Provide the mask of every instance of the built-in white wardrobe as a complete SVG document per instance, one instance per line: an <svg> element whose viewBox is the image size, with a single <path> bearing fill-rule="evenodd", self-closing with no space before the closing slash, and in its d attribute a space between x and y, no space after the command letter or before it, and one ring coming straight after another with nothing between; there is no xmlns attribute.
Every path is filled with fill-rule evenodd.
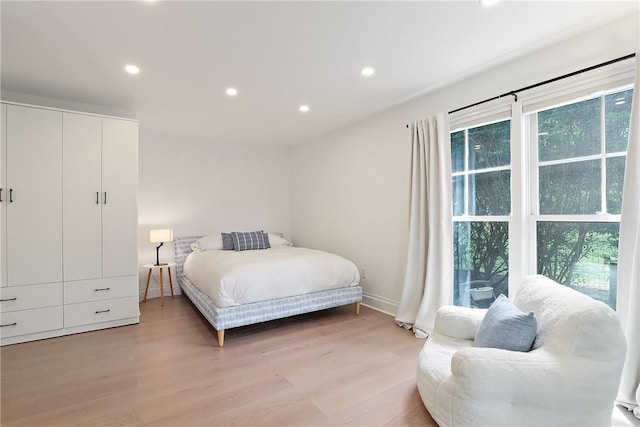
<svg viewBox="0 0 640 427"><path fill-rule="evenodd" d="M39 107L2 103L2 145L0 158L0 345L9 344L109 327L138 323L137 228L137 174L138 126L136 121Z"/></svg>

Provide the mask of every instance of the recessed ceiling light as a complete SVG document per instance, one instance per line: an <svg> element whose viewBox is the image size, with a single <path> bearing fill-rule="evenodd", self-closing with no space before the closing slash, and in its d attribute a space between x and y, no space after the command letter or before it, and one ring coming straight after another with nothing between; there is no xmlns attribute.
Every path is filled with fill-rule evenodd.
<svg viewBox="0 0 640 427"><path fill-rule="evenodd" d="M237 89L232 87L230 87L225 90L227 91L225 91L228 96L236 96L238 93Z"/></svg>
<svg viewBox="0 0 640 427"><path fill-rule="evenodd" d="M625 98L619 98L615 100L614 104L617 105L622 105L626 103L626 102Z"/></svg>
<svg viewBox="0 0 640 427"><path fill-rule="evenodd" d="M480 0L480 4L483 6L488 7L494 6L502 1L503 0Z"/></svg>
<svg viewBox="0 0 640 427"><path fill-rule="evenodd" d="M299 111L303 113L305 113L309 111L310 109L308 105L302 105L299 107Z"/></svg>
<svg viewBox="0 0 640 427"><path fill-rule="evenodd" d="M134 65L126 65L125 67L125 71L131 74L139 74L140 70L139 67L138 67Z"/></svg>
<svg viewBox="0 0 640 427"><path fill-rule="evenodd" d="M366 67L361 70L361 74L366 77L368 77L374 74L375 70L371 67Z"/></svg>

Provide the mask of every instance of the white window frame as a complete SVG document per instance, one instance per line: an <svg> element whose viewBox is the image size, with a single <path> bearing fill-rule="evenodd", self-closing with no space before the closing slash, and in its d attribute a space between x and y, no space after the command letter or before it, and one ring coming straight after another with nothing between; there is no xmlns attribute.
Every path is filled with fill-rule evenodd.
<svg viewBox="0 0 640 427"><path fill-rule="evenodd" d="M453 115L451 119L451 134L460 131L510 120L510 164L496 167L469 170L469 155L468 132L465 132L464 157L464 171L452 173L452 179L457 176L464 176L465 199L464 214L452 216L452 223L461 222L506 222L509 230L508 290L511 294L513 282L512 271L521 271L514 258L512 247L513 242L518 242L519 238L514 231L514 224L515 218L514 213L516 203L514 203L514 162L514 138L515 132L519 132L519 127L514 127L514 116L513 107L515 103L511 101L503 101L488 107L482 107L471 109L460 114ZM468 215L470 202L469 191L469 175L500 171L510 170L510 184L511 198L510 213L506 215Z"/></svg>
<svg viewBox="0 0 640 427"><path fill-rule="evenodd" d="M530 121L538 118L536 112L598 97L634 87L634 61L623 61L611 65L533 89L518 95L518 99L506 101L502 99L455 113L450 115L450 133L497 122L507 119L511 120L510 166L478 170L473 173L511 169L511 214L504 216L480 216L468 215L469 196L466 197L464 215L453 216L453 222L481 222L486 221L507 222L509 229L509 262L508 285L510 294L515 294L526 275L537 273L537 248L536 229L539 221L594 222L620 222L620 215L603 213L588 215L540 215L538 209L538 177L537 126ZM603 163L602 188L606 188L606 159L626 155L627 152L607 153L603 137L600 154L570 160L600 159ZM465 168L463 172L452 173L452 177L465 175L465 188L468 189L468 142L465 136ZM602 191L601 207L606 208L606 192ZM559 161L542 162L543 164L566 163L566 159ZM634 89L634 96L640 96L640 91ZM606 116L602 108L601 121ZM607 131L602 123L601 132Z"/></svg>
<svg viewBox="0 0 640 427"><path fill-rule="evenodd" d="M537 226L539 222L568 222L573 223L578 222L601 223L621 223L621 214L610 214L606 212L607 206L607 191L601 191L600 211L592 214L539 214L539 166L564 164L590 160L600 160L601 168L601 181L600 186L601 190L606 190L606 160L610 158L626 157L627 151L606 153L606 132L605 121L606 117L605 104L605 96L634 88L633 84L627 84L620 87L614 87L607 90L601 90L586 97L580 98L557 105L553 105L525 114L524 118L526 133L525 144L530 154L529 159L529 179L530 191L529 204L530 208L527 220L528 228L528 240L534 244L528 248L528 270L535 274L537 270ZM601 131L600 139L601 145L599 154L548 161L539 161L537 127L537 114L542 111L591 99L599 99L601 103L600 115ZM634 89L634 96L638 95Z"/></svg>

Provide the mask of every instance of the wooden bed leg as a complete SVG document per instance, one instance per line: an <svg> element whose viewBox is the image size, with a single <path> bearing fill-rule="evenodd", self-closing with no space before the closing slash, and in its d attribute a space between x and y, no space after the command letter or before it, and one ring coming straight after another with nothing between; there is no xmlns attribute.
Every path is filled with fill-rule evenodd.
<svg viewBox="0 0 640 427"><path fill-rule="evenodd" d="M224 334L225 330L223 329L219 330L217 332L218 343L219 347L223 347L224 343Z"/></svg>
<svg viewBox="0 0 640 427"><path fill-rule="evenodd" d="M356 302L355 305L355 313L357 317L360 313L360 307L361 303L360 302Z"/></svg>

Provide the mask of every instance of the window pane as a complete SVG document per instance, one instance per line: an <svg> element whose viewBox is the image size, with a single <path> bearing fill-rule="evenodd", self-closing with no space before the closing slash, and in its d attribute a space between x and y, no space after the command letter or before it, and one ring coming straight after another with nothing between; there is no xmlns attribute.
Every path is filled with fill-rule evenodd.
<svg viewBox="0 0 640 427"><path fill-rule="evenodd" d="M538 262L537 271L561 284L568 286L606 303L615 309L616 302L619 223L549 222L537 222L537 256Z"/></svg>
<svg viewBox="0 0 640 427"><path fill-rule="evenodd" d="M457 176L452 178L453 208L453 215L455 216L464 215L464 195L465 197L464 188L464 176Z"/></svg>
<svg viewBox="0 0 640 427"><path fill-rule="evenodd" d="M470 198L469 215L506 215L510 214L511 208L510 185L510 170L505 171L471 174L469 176L469 190Z"/></svg>
<svg viewBox="0 0 640 427"><path fill-rule="evenodd" d="M541 214L594 214L601 210L601 160L590 160L556 165L543 166L539 167L539 205Z"/></svg>
<svg viewBox="0 0 640 427"><path fill-rule="evenodd" d="M474 128L468 130L469 142L469 170L473 170L487 168L510 165L510 120L506 121L500 122Z"/></svg>
<svg viewBox="0 0 640 427"><path fill-rule="evenodd" d="M612 94L605 96L606 144L606 149L607 153L626 151L627 150L629 126L633 94L633 90L630 89L625 91Z"/></svg>
<svg viewBox="0 0 640 427"><path fill-rule="evenodd" d="M625 165L626 157L615 157L606 159L607 176L606 174L607 208L607 212L613 214L621 214L622 195L624 178Z"/></svg>
<svg viewBox="0 0 640 427"><path fill-rule="evenodd" d="M601 103L598 98L547 110L538 113L538 142L539 160L544 161L578 157L600 153L601 127L600 113Z"/></svg>
<svg viewBox="0 0 640 427"><path fill-rule="evenodd" d="M501 293L508 296L508 222L454 222L454 304L463 306L486 307Z"/></svg>
<svg viewBox="0 0 640 427"><path fill-rule="evenodd" d="M464 170L464 131L457 131L459 132L452 133L450 137L451 139L451 150L452 172L460 172Z"/></svg>

